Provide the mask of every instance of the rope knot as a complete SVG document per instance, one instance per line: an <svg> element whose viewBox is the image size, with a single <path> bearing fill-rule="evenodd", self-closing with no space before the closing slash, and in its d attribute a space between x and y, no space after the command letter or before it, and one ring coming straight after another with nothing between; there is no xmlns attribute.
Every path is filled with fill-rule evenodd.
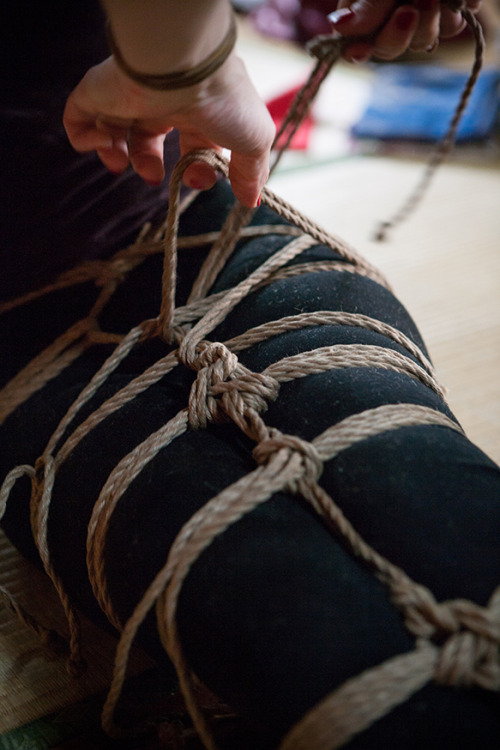
<svg viewBox="0 0 500 750"><path fill-rule="evenodd" d="M198 347L198 357L193 361L192 365L197 369L207 368L213 366L224 375L219 379L224 379L230 376L237 366L238 360L237 356L232 352L223 344L219 342L202 341Z"/></svg>
<svg viewBox="0 0 500 750"><path fill-rule="evenodd" d="M493 595L487 607L482 607L470 601L462 600L455 600L445 604L456 619L459 629L449 637L442 648L434 680L440 684L456 686L476 686L500 692L500 587Z"/></svg>
<svg viewBox="0 0 500 750"><path fill-rule="evenodd" d="M291 455L294 454L300 456L303 472L300 478L313 482L317 482L322 474L323 467L323 463L316 449L313 444L296 436L282 434L279 430L272 428L269 433L269 437L259 442L253 450L252 454L256 462L260 465L269 463L272 457L279 451L283 449L287 449ZM293 493L295 490L295 483L289 487Z"/></svg>
<svg viewBox="0 0 500 750"><path fill-rule="evenodd" d="M332 34L325 34L323 35L318 35L309 41L306 45L306 50L311 56L315 57L321 62L329 63L331 59L335 60L339 57L346 42L343 37Z"/></svg>
<svg viewBox="0 0 500 750"><path fill-rule="evenodd" d="M238 363L238 357L220 342L201 342L197 348L197 357L191 361L192 368L198 370L198 375L191 388L188 405L188 421L191 428L196 429L205 428L209 422L221 422L227 419L224 411L220 409L220 401L214 394L214 388L231 377L236 370Z"/></svg>
<svg viewBox="0 0 500 750"><path fill-rule="evenodd" d="M279 382L273 377L259 373L254 373L240 364L235 372L235 377L229 380L215 384L212 390L214 394L221 395L226 413L234 420L239 422L238 416L242 416L250 409L255 412L260 413L266 411L268 402L276 399L279 392Z"/></svg>
<svg viewBox="0 0 500 750"><path fill-rule="evenodd" d="M406 624L409 630L420 639L432 641L441 646L434 676L435 681L439 684L451 686L476 686L495 691L500 691L500 587L493 595L487 607L483 607L467 600L458 599L438 603L427 588L416 584L404 577L392 589L395 604L403 610Z"/></svg>

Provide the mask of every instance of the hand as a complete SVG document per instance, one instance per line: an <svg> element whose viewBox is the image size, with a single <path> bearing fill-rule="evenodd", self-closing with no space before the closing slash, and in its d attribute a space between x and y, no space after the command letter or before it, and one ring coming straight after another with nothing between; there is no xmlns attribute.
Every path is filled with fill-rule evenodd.
<svg viewBox="0 0 500 750"><path fill-rule="evenodd" d="M79 152L96 151L109 171L120 174L130 165L148 184L159 185L164 178L163 145L166 135L174 128L179 131L181 154L200 148L229 149L231 153L229 176L234 194L244 206L255 207L269 172L269 154L274 135L274 125L264 104L254 88L240 59L233 52L224 64L209 78L195 86L167 92L151 90L139 85L127 77L117 66L112 57L90 69L68 98L63 117L64 126L72 146ZM209 189L217 177L206 164L194 163L187 168L183 178L188 186L198 189Z"/></svg>
<svg viewBox="0 0 500 750"><path fill-rule="evenodd" d="M345 59L349 61L366 61L372 56L384 60L394 59L401 55L408 49L415 51L433 51L437 46L440 38L447 38L455 36L464 28L465 22L460 13L452 11L445 3L440 3L436 0L414 0L414 2L401 5L391 0L339 0L337 10L329 16L335 30L344 36L367 37L366 40L355 41L347 46L344 52ZM473 13L480 8L481 0L467 0L466 5Z"/></svg>

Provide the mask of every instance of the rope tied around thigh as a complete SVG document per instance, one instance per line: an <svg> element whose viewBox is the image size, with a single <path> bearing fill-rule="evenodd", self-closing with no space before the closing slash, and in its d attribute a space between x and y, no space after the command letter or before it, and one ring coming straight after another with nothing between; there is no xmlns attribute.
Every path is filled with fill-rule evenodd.
<svg viewBox="0 0 500 750"><path fill-rule="evenodd" d="M319 483L323 465L344 450L369 437L407 426L432 425L460 431L458 425L439 411L407 404L389 405L351 416L309 442L266 425L261 415L277 395L281 383L336 368L374 366L399 371L441 394L425 355L418 356L414 345L389 326L361 315L327 312L305 313L263 325L228 342L212 342L206 337L237 302L315 242L326 240L351 269L364 270L366 264L342 242L328 236L311 224L312 237L299 234L236 287L214 298L212 305L204 308L197 323L190 322L189 304L180 317L172 295L176 281L176 234L178 204L173 199L167 223L170 228L162 239L168 270L163 282L163 311L156 321L145 321L126 335L62 420L33 472L32 529L45 565L59 593L70 622L72 665L80 665L78 620L52 567L47 542L47 517L52 490L59 468L80 440L98 424L179 364L198 372L186 409L124 457L109 477L95 505L88 533L88 571L97 601L122 634L117 652L114 678L103 712L103 723L109 734L121 735L112 718L125 676L128 656L136 632L147 613L156 604L161 638L177 669L184 694L195 725L207 748L215 748L211 730L198 708L192 678L177 635L176 614L178 598L186 576L199 555L223 530L281 489L308 501L335 535L386 584L409 629L417 638L417 648L410 661L420 678L412 677L412 685L434 679L449 683L458 674L461 684L481 684L493 690L495 665L492 644L497 620L493 618L490 631L484 631L471 659L467 623L484 620L483 612L474 605L454 604L451 610L425 597L421 588L364 542ZM115 615L107 590L104 560L107 532L114 510L129 485L158 452L187 430L229 419L257 444L253 453L257 469L214 497L180 530L163 569L159 571L128 621L122 624ZM409 357L388 349L364 345L325 347L278 361L258 374L241 365L235 352L284 331L324 323L362 326L382 333L407 348ZM72 419L143 337L160 337L177 343L177 348L105 402L71 433ZM422 658L427 665L429 650L418 645L424 642L440 649L438 662L433 650L432 671L422 669ZM262 198L293 219L293 210L266 192ZM373 722L393 705L395 697L371 710ZM474 676L456 666L457 655L475 664ZM200 274L213 275L214 254L210 252ZM185 158L173 178L173 193L186 162ZM198 152L189 157L196 160L214 157ZM451 633L444 646L435 646L445 633ZM364 721L360 719L351 731L360 732ZM307 228L307 220L299 216L296 223ZM22 469L8 479L9 489ZM379 669L395 677L383 664ZM201 300L196 294L195 308Z"/></svg>

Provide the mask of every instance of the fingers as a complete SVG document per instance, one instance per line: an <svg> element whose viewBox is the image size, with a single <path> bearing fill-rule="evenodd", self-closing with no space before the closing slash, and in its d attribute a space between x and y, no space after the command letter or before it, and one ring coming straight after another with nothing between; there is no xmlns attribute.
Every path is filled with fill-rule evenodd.
<svg viewBox="0 0 500 750"><path fill-rule="evenodd" d="M208 190L216 183L217 175L213 168L203 162L192 162L186 169L183 175L183 181L185 185L196 190ZM194 150L203 149L222 151L215 143L198 133L194 133L181 128L179 131L179 140L181 155L183 156Z"/></svg>
<svg viewBox="0 0 500 750"><path fill-rule="evenodd" d="M131 164L136 173L151 185L160 185L165 175L163 160L163 145L166 133L158 135L149 133L127 123L122 125L98 116L94 117L80 110L69 97L62 120L69 140L75 150L82 153L96 151L103 164L113 173L120 174Z"/></svg>
<svg viewBox="0 0 500 750"><path fill-rule="evenodd" d="M394 9L394 0L356 0L353 3L348 0L340 0L337 11L329 15L329 19L333 24L336 30L344 35L351 36L373 36L383 25L389 18Z"/></svg>
<svg viewBox="0 0 500 750"><path fill-rule="evenodd" d="M183 181L187 186L197 190L208 190L214 186L217 176L215 172L210 166L203 162L194 162L187 167L183 175Z"/></svg>
<svg viewBox="0 0 500 750"><path fill-rule="evenodd" d="M160 185L164 178L165 174L163 159L163 147L166 133L158 135L153 135L135 128L129 129L128 148L128 153L132 166L136 173L140 176L150 185Z"/></svg>
<svg viewBox="0 0 500 750"><path fill-rule="evenodd" d="M440 35L440 29L441 15L440 6L437 0L415 0L415 5L419 12L419 23L411 41L410 48L415 51L431 50L435 48L436 42Z"/></svg>
<svg viewBox="0 0 500 750"><path fill-rule="evenodd" d="M441 14L440 33L440 37L444 39L450 38L455 36L461 32L465 26L466 22L461 13L457 13L448 8L443 5ZM480 3L474 3L470 2L466 4L470 10L474 12L479 8Z"/></svg>
<svg viewBox="0 0 500 750"><path fill-rule="evenodd" d="M344 58L350 61L365 61L371 56L384 60L391 60L401 56L408 48L414 51L435 50L439 38L446 38L457 35L463 28L465 23L461 14L453 11L438 0L416 0L412 3L398 5L392 0L356 0L352 3L347 0L340 0L337 10L328 16L334 29L346 37L359 37L345 47ZM470 0L467 4L470 10L476 12L480 5L480 0Z"/></svg>
<svg viewBox="0 0 500 750"><path fill-rule="evenodd" d="M251 153L245 153L235 150L231 151L229 167L229 178L234 195L244 206L253 207L259 204L260 195L269 175L269 149L265 148ZM186 169L183 175L183 181L187 186L197 190L208 190L215 184L217 176L214 170L204 162L193 162ZM205 148L221 151L215 144L200 137L181 133L180 138L181 154L184 155L196 149Z"/></svg>
<svg viewBox="0 0 500 750"><path fill-rule="evenodd" d="M391 60L396 58L403 54L410 46L419 24L420 15L417 9L409 5L405 5L398 8L391 16L380 32L375 38L373 48L373 54L376 58L384 60Z"/></svg>
<svg viewBox="0 0 500 750"><path fill-rule="evenodd" d="M102 162L109 170L115 174L121 174L129 166L129 161L127 139L128 129L122 126L114 125L96 118L95 125L95 129L98 134L107 138L110 142L110 146L99 147L97 143L99 139L96 136L96 144L87 150L91 151L95 149Z"/></svg>
<svg viewBox="0 0 500 750"><path fill-rule="evenodd" d="M113 144L113 139L109 134L97 128L95 117L87 114L76 104L74 94L72 94L67 100L63 115L63 123L69 140L74 149L80 152L86 152L102 148L111 148Z"/></svg>
<svg viewBox="0 0 500 750"><path fill-rule="evenodd" d="M258 203L260 195L269 175L269 163L270 151L275 133L275 127L266 107L249 82L246 76L237 79L238 85L231 89L231 96L226 95L201 107L198 113L198 127L193 127L194 120L191 112L189 121L175 122L180 135L181 155L196 149L205 148L219 150L226 149L230 151L229 177L235 197L246 207L255 207ZM192 163L186 170L183 179L185 184L196 189L209 189L214 183L217 175L205 164Z"/></svg>
<svg viewBox="0 0 500 750"><path fill-rule="evenodd" d="M91 112L80 107L76 101L77 97L74 91L67 100L63 116L63 123L69 140L73 148L80 153L85 153L96 151L103 164L111 171L117 174L122 173L129 163L127 141L127 128L120 125L107 123Z"/></svg>
<svg viewBox="0 0 500 750"><path fill-rule="evenodd" d="M232 152L229 171L229 177L234 194L243 205L249 207L254 207L260 204L260 195L269 175L269 151L252 154L243 154L236 152Z"/></svg>
<svg viewBox="0 0 500 750"><path fill-rule="evenodd" d="M329 16L335 30L347 37L360 37L345 47L344 56L346 60L360 62L367 60L371 56L386 60L394 59L404 53L408 48L419 27L420 17L419 10L411 4L403 5L394 8L393 0L359 0L348 7L344 6Z"/></svg>

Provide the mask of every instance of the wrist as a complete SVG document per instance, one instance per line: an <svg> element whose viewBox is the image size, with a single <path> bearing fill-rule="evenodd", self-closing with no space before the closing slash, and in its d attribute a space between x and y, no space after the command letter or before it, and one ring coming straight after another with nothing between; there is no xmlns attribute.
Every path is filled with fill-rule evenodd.
<svg viewBox="0 0 500 750"><path fill-rule="evenodd" d="M109 22L107 29L109 46L118 68L130 79L136 83L147 88L162 91L168 91L195 86L212 76L226 61L233 51L236 42L237 30L234 13L230 10L227 31L222 39L209 55L196 64L186 69L176 69L163 73L148 73L134 68L124 56L114 36L113 31Z"/></svg>
<svg viewBox="0 0 500 750"><path fill-rule="evenodd" d="M196 67L210 56L219 46L229 31L232 17L232 7L229 0L102 0L112 32L115 46L130 69L145 76L156 76L160 74L173 74Z"/></svg>

